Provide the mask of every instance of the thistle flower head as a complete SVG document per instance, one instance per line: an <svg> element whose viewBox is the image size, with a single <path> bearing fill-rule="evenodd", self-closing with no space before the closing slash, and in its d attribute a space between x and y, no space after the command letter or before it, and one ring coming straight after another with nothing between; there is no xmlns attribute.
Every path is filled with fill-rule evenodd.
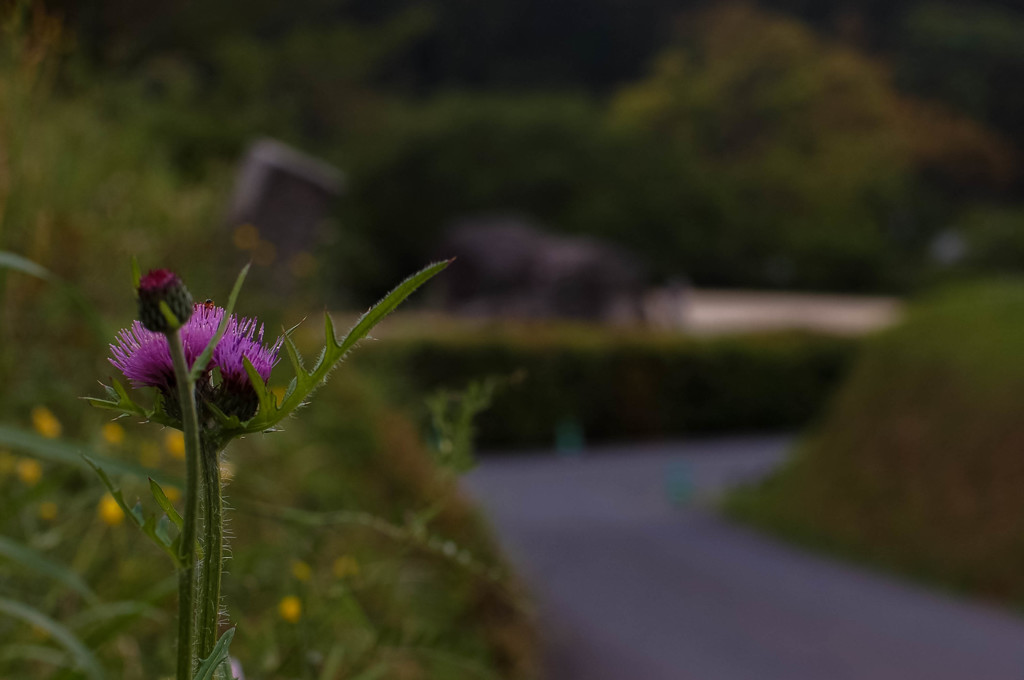
<svg viewBox="0 0 1024 680"><path fill-rule="evenodd" d="M244 359L248 359L263 380L267 381L277 360L283 339L279 338L270 346L263 346L264 327L255 318L240 318L231 314L224 334L215 348L204 379L199 380L198 399L210 401L230 415L237 415L244 420L254 415L258 399L244 367ZM147 329L141 321L135 321L130 327L119 332L116 343L110 346L112 356L109 361L123 373L134 387L157 387L171 407L176 403L175 379L167 335ZM214 336L224 316L225 309L208 304L197 304L190 311L187 322L179 329L185 357L190 369ZM219 376L219 382L214 382L215 370Z"/></svg>
<svg viewBox="0 0 1024 680"><path fill-rule="evenodd" d="M189 320L193 310L193 303L191 295L179 277L168 269L155 269L140 278L137 291L138 299L139 318L143 327L150 331L160 333L169 333L179 328ZM171 313L173 319L168 318L160 303L166 304L166 310Z"/></svg>

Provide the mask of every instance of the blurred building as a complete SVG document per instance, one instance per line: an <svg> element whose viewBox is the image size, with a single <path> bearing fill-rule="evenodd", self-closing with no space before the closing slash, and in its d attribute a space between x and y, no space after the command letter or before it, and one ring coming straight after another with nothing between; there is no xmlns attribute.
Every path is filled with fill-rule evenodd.
<svg viewBox="0 0 1024 680"><path fill-rule="evenodd" d="M531 318L564 318L594 321L639 320L642 316L642 296L646 282L643 267L635 259L610 245L593 238L556 236L515 217L469 219L453 225L446 233L439 249L441 256L458 258L443 279L447 285L446 306L452 312L465 315Z"/></svg>

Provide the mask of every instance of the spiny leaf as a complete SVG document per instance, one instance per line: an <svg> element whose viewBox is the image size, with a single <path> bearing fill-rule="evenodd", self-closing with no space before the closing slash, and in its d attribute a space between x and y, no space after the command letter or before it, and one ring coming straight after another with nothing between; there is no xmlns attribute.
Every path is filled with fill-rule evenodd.
<svg viewBox="0 0 1024 680"><path fill-rule="evenodd" d="M147 408L135 402L121 382L114 378L111 386L100 383L107 395L107 399L92 397L84 397L83 400L98 408L121 412L119 417L132 416L137 416L149 421L180 429L180 423L168 417L162 405L162 397L158 392L152 408Z"/></svg>
<svg viewBox="0 0 1024 680"><path fill-rule="evenodd" d="M237 415L228 416L221 409L211 402L204 404L209 409L216 419L221 428L226 431L230 431L241 428L242 424Z"/></svg>
<svg viewBox="0 0 1024 680"><path fill-rule="evenodd" d="M284 342L287 353L294 372L297 377L308 376L309 374L304 367L301 355L290 336L287 333L284 337Z"/></svg>
<svg viewBox="0 0 1024 680"><path fill-rule="evenodd" d="M154 533L161 543L173 549L176 545L170 535L169 530L171 523L167 515L162 515L156 523Z"/></svg>
<svg viewBox="0 0 1024 680"><path fill-rule="evenodd" d="M205 370L212 356L215 349L222 338L225 332L243 283L251 265L247 263L240 272L232 289L221 321L216 332L193 365L190 372L190 378L193 382L198 380Z"/></svg>
<svg viewBox="0 0 1024 680"><path fill-rule="evenodd" d="M407 279L400 284L358 320L354 327L347 333L345 338L336 345L342 355L350 349L360 340L367 335L372 328L424 283L451 264L451 259L430 265Z"/></svg>
<svg viewBox="0 0 1024 680"><path fill-rule="evenodd" d="M243 365L252 386L257 394L259 411L270 412L277 409L277 402L275 397L270 391L262 378L247 356L243 356Z"/></svg>
<svg viewBox="0 0 1024 680"><path fill-rule="evenodd" d="M448 266L451 261L442 261L429 266L405 280L362 316L341 342L335 337L333 323L329 316L325 314L325 345L318 361L310 373L303 366L297 349L289 336L285 335L285 346L295 372L294 389L289 391L282 403L274 408L260 409L254 417L247 422L241 430L229 433L234 435L267 431L304 403L313 391L324 382L332 369L358 341L365 337L374 326L424 283Z"/></svg>
<svg viewBox="0 0 1024 680"><path fill-rule="evenodd" d="M180 530L183 526L183 519L172 504L159 484L151 478L148 479L151 492L154 498L170 520Z"/></svg>
<svg viewBox="0 0 1024 680"><path fill-rule="evenodd" d="M96 407L119 411L127 415L136 415L148 419L153 415L151 411L134 402L124 386L116 379L112 379L112 387L101 383L109 398L103 399L88 397L83 398L88 402Z"/></svg>
<svg viewBox="0 0 1024 680"><path fill-rule="evenodd" d="M195 675L195 680L214 680L216 672L222 664L229 661L229 647L235 633L235 628L231 628L224 633L213 649L209 657L203 660Z"/></svg>
<svg viewBox="0 0 1024 680"><path fill-rule="evenodd" d="M69 652L74 659L76 667L83 671L90 680L104 680L106 676L98 661L91 651L68 629L38 610L20 602L0 597L0 612L4 613L46 631L52 638Z"/></svg>
<svg viewBox="0 0 1024 680"><path fill-rule="evenodd" d="M115 485L101 466L89 457L82 456L98 475L112 497L121 509L125 516L131 519L143 532L149 538L172 559L176 566L181 566L181 560L175 549L176 543L167 536L158 535L155 517L146 517L140 502L132 507L128 506L119 487Z"/></svg>

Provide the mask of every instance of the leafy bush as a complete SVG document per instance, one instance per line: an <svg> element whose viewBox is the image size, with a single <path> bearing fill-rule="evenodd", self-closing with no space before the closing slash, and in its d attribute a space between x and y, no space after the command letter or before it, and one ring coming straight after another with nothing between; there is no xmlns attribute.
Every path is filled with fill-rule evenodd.
<svg viewBox="0 0 1024 680"><path fill-rule="evenodd" d="M416 395L442 386L456 386L485 375L519 375L522 379L497 393L492 409L478 418L480 442L492 446L551 445L559 428L579 427L590 441L656 437L709 432L783 429L801 427L815 416L852 358L858 341L845 338L797 333L785 333L700 339L665 333L629 333L577 326L553 327L495 326L474 332L421 334L391 338L386 343L364 347L353 361L360 367L389 374Z"/></svg>
<svg viewBox="0 0 1024 680"><path fill-rule="evenodd" d="M736 516L792 538L944 584L1019 605L1024 604L1024 501L1020 491L1024 478L1024 426L1020 414L1024 384L1024 283L1008 281L968 287L938 295L912 310L904 324L872 341L822 423L805 438L787 467L762 486L737 494L728 505Z"/></svg>

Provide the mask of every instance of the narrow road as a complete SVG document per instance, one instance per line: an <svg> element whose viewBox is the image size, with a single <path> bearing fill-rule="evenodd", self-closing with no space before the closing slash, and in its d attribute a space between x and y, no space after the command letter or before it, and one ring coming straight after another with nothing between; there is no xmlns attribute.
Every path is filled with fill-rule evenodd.
<svg viewBox="0 0 1024 680"><path fill-rule="evenodd" d="M537 599L546 649L546 680L1003 680L1024 678L1024 620L994 607L938 594L896 579L812 555L716 517L706 503L725 487L763 475L780 462L790 442L787 438L738 438L685 444L607 448L569 459L535 455L488 458L467 479L468 490L482 503Z"/></svg>

